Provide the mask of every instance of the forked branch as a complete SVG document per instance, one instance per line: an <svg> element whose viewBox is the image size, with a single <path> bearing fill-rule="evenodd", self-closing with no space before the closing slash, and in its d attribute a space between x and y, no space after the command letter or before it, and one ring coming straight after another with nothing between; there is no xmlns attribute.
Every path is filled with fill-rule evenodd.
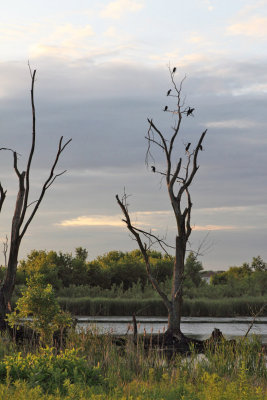
<svg viewBox="0 0 267 400"><path fill-rule="evenodd" d="M20 234L20 238L22 238L38 209L47 189L52 185L56 178L62 175L67 171L65 170L57 174L55 174L55 169L57 165L59 158L61 154L69 143L73 140L69 139L65 144L62 144L63 140L63 135L60 139L57 152L54 163L53 164L51 168L49 176L43 185L39 198L35 201L29 204L23 203L26 204L26 208L31 204L35 203L35 205ZM23 219L22 218L20 226L22 225L23 221ZM26 214L24 213L23 217Z"/></svg>
<svg viewBox="0 0 267 400"><path fill-rule="evenodd" d="M147 235L154 238L162 247L162 241L155 236L139 229L138 229L132 225L130 217L128 210L128 207L126 201L127 197L125 193L121 200L117 194L116 199L124 215L125 219L123 219L127 226L128 230L132 233L136 240L145 261L146 268L148 277L154 288L162 298L165 305L169 310L171 305L171 304L167 296L161 289L158 282L153 276L151 271L151 267L149 257L147 246L142 241L139 233L145 234L146 237L148 237Z"/></svg>

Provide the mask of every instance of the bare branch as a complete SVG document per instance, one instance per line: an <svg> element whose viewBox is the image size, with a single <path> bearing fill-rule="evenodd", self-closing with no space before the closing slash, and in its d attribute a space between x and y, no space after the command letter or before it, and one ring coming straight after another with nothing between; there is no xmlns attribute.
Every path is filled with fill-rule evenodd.
<svg viewBox="0 0 267 400"><path fill-rule="evenodd" d="M195 149L193 159L193 164L191 173L188 177L188 168L187 171L187 178L184 185L181 187L178 193L177 197L177 201L180 202L183 193L190 185L198 169L197 162L198 153L202 145L203 140L207 132L207 128L202 134ZM189 163L188 166L189 168Z"/></svg>
<svg viewBox="0 0 267 400"><path fill-rule="evenodd" d="M29 207L34 204L38 202L38 200L34 200L36 201L31 201L33 202L29 203L27 207Z"/></svg>
<svg viewBox="0 0 267 400"><path fill-rule="evenodd" d="M150 232L145 231L136 227L132 225L132 228L136 231L141 233L147 238L150 240L153 238L155 240L153 244L155 243L159 244L162 249L163 250L165 254L169 256L169 254L166 250L164 246L174 249L175 249L175 247L168 244L162 239L161 240L158 236L154 235ZM121 220L127 224L127 220L123 220L125 219ZM150 245L149 247L151 247Z"/></svg>
<svg viewBox="0 0 267 400"><path fill-rule="evenodd" d="M248 328L246 333L243 338L243 340L247 337L255 322L258 316L260 316L260 315L264 310L267 306L267 303L264 303L257 313L255 313L255 314L252 321L251 322Z"/></svg>
<svg viewBox="0 0 267 400"><path fill-rule="evenodd" d="M11 153L16 153L18 155L22 155L20 154L15 152L13 149L3 147L1 148L0 149L1 150L5 150L13 152Z"/></svg>
<svg viewBox="0 0 267 400"><path fill-rule="evenodd" d="M3 148L0 148L0 150L4 150L11 151L13 154L13 166L15 170L17 176L20 178L21 174L18 169L17 164L17 156L19 155L21 155L12 149L8 148L1 147Z"/></svg>
<svg viewBox="0 0 267 400"><path fill-rule="evenodd" d="M22 238L26 231L29 225L37 211L44 196L46 191L52 184L58 176L60 176L66 172L66 170L58 174L54 175L54 172L61 154L69 143L70 143L72 139L70 139L63 145L62 146L63 137L62 135L59 142L58 149L55 159L55 160L51 168L49 176L43 185L39 198L37 201L35 201L36 204L33 210L25 224L20 235L20 238ZM21 223L21 225L23 221L22 219Z"/></svg>
<svg viewBox="0 0 267 400"><path fill-rule="evenodd" d="M121 200L120 199L118 195L116 195L116 199L125 217L124 223L125 222L126 224L128 229L134 236L138 244L145 261L148 277L153 286L162 298L168 310L170 308L170 304L171 304L167 296L161 289L156 279L152 276L150 263L149 261L149 257L146 246L142 241L138 232L144 233L144 231L139 230L132 225L127 206L126 201L126 195L123 196ZM156 238L155 235L154 238Z"/></svg>
<svg viewBox="0 0 267 400"><path fill-rule="evenodd" d="M49 184L47 185L46 189L48 189L53 183L56 179L58 177L62 175L68 171L66 170L65 170L60 173L56 174Z"/></svg>
<svg viewBox="0 0 267 400"><path fill-rule="evenodd" d="M31 78L33 79L33 75L32 71L29 60L28 61L28 66Z"/></svg>
<svg viewBox="0 0 267 400"><path fill-rule="evenodd" d="M0 184L0 213L2 208L2 207L5 200L7 191L4 190L1 183Z"/></svg>
<svg viewBox="0 0 267 400"><path fill-rule="evenodd" d="M151 135L153 132L153 130L157 133L161 140L162 144L159 144L157 141L156 144L158 144L163 149L166 155L167 158L168 156L168 151L167 144L166 140L160 130L154 124L152 119L147 118L148 122L149 122L148 137L148 147L147 154L149 153L150 147L150 142L155 140L153 135L151 139Z"/></svg>
<svg viewBox="0 0 267 400"><path fill-rule="evenodd" d="M29 62L28 64L31 76L31 97L32 119L32 140L31 147L28 159L25 177L26 182L25 189L25 193L24 197L23 206L19 227L20 228L24 220L24 219L28 205L28 201L30 186L30 180L29 180L31 164L35 148L36 132L36 117L35 113L34 94L34 86L35 82L36 70L34 70L32 74L31 68Z"/></svg>

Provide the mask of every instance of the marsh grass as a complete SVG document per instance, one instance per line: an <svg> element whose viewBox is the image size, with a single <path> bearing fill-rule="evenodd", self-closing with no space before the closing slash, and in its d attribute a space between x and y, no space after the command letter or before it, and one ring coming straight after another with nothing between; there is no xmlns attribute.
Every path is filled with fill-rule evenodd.
<svg viewBox="0 0 267 400"><path fill-rule="evenodd" d="M75 315L102 316L127 316L137 312L139 316L167 316L166 308L161 300L156 298L149 298L145 299L135 298L108 298L100 297L93 298L89 297L67 298L59 297L58 300L61 307ZM193 299L184 299L183 306L183 316L206 317L222 317L245 316L251 315L252 311L257 311L266 303L267 299L263 297L256 298L250 297L243 297L241 298L225 298L216 300L207 298Z"/></svg>
<svg viewBox="0 0 267 400"><path fill-rule="evenodd" d="M185 357L178 354L169 359L165 355L162 349L144 349L143 337L139 336L135 346L130 336L123 347L114 344L114 337L110 334L100 334L95 327L79 333L72 331L67 340L66 349L62 354L54 349L47 349L45 358L37 348L15 347L14 343L7 342L7 338L0 338L0 363L1 367L0 392L0 400L41 400L45 399L50 400L82 400L86 399L99 400L207 400L267 400L266 386L267 381L266 360L260 341L254 336L249 339L242 339L236 343L226 341L215 347L207 347L205 354L197 354L192 347L190 356ZM43 384L31 375L31 369L26 367L32 359L37 364L37 370L45 377ZM47 378L51 379L52 373L56 378L50 386L45 383ZM90 370L89 378L80 370ZM16 368L16 375L11 373L13 363ZM60 368L64 366L61 374Z"/></svg>

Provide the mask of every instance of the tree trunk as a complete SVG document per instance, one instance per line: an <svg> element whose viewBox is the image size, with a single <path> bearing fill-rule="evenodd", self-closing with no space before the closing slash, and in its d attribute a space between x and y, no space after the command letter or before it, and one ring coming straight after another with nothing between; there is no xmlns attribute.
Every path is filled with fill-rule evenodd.
<svg viewBox="0 0 267 400"><path fill-rule="evenodd" d="M15 285L18 257L19 249L21 241L20 233L19 233L21 221L21 213L22 211L25 193L25 184L24 186L25 171L19 174L19 188L14 214L12 221L11 235L11 239L9 255L8 263L5 277L2 285L0 289L0 331L6 330L7 324L5 320L7 313L11 312L11 299L12 295Z"/></svg>
<svg viewBox="0 0 267 400"><path fill-rule="evenodd" d="M13 243L11 243L10 252L7 270L3 285L0 288L0 331L6 330L7 326L6 320L6 316L11 310L11 301L12 295L15 285L16 273L18 260L18 256L20 241L18 240Z"/></svg>
<svg viewBox="0 0 267 400"><path fill-rule="evenodd" d="M168 325L167 334L175 335L179 338L183 337L182 336L180 324L181 324L182 308L182 293L184 270L185 248L185 242L180 236L176 236L176 255L174 264L173 275L172 295L171 302L171 306L168 312Z"/></svg>

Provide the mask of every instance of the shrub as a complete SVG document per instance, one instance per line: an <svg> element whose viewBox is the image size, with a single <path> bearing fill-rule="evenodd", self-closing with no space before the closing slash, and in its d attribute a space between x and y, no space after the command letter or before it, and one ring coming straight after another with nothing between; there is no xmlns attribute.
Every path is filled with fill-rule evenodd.
<svg viewBox="0 0 267 400"><path fill-rule="evenodd" d="M20 352L14 355L6 356L0 363L0 382L13 383L18 380L25 381L32 387L40 386L44 392L54 392L58 389L62 393L64 393L66 382L84 385L98 385L104 383L99 368L93 367L89 367L84 357L78 356L78 351L73 349L61 352L57 355L53 354L53 349L50 348L40 349L40 354L33 354L29 353L24 357Z"/></svg>
<svg viewBox="0 0 267 400"><path fill-rule="evenodd" d="M59 328L62 336L64 328L71 325L72 320L70 314L60 310L60 307L54 293L52 286L49 284L44 284L42 275L35 275L27 280L28 286L23 292L22 297L19 298L14 312L8 315L7 319L10 326L13 327L22 323L40 334L40 340L42 344L51 344L52 342L53 333Z"/></svg>

